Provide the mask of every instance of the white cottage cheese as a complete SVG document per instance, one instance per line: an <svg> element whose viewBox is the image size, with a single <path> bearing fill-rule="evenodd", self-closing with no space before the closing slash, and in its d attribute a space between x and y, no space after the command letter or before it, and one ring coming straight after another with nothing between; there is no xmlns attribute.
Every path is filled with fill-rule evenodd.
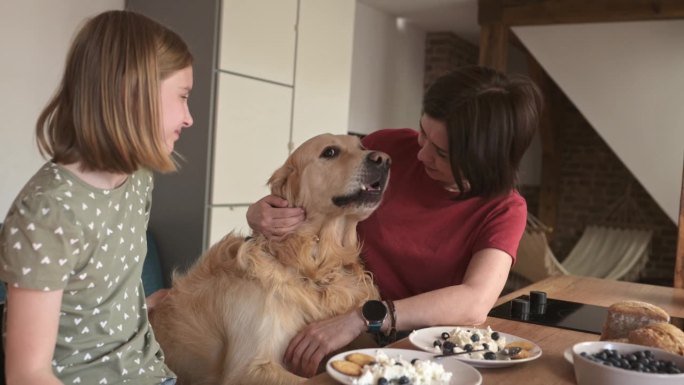
<svg viewBox="0 0 684 385"><path fill-rule="evenodd" d="M448 385L453 373L447 372L441 364L428 360L416 360L413 364L405 358L400 356L395 358L392 358L382 351L378 351L375 356L375 364L372 364L364 366L362 375L352 381L354 385L376 385L381 378L386 378L388 384L401 384L400 378L406 377L406 384L417 385Z"/></svg>
<svg viewBox="0 0 684 385"><path fill-rule="evenodd" d="M453 350L454 353L461 353L466 351L465 345L471 345L473 351L478 350L485 350L468 354L463 354L460 356L475 359L484 359L484 354L488 351L496 353L505 347L506 343L506 338L500 335L497 340L492 339L492 330L488 325L486 329L482 329L457 327L449 332L449 338L445 340L439 336L438 339L443 343L447 341L453 342L455 346ZM496 360L511 360L506 356L502 356L498 355ZM434 346L435 352L443 353L441 346ZM478 335L474 339L473 335Z"/></svg>

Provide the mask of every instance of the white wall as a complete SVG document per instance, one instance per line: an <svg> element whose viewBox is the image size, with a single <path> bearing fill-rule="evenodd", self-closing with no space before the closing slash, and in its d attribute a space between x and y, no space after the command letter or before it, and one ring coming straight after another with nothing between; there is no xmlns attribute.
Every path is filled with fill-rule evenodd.
<svg viewBox="0 0 684 385"><path fill-rule="evenodd" d="M34 126L39 113L57 88L63 71L66 54L73 36L85 18L108 9L123 9L125 0L62 0L56 1L34 0L9 1L3 0L0 4L0 50L3 58L0 62L0 115L2 119L0 126L0 135L2 146L0 153L0 221L3 219L16 195L25 183L44 161L40 156L35 143Z"/></svg>
<svg viewBox="0 0 684 385"><path fill-rule="evenodd" d="M396 18L386 14L364 4L357 2L356 7L352 64L349 128L350 132L366 134L382 128L416 128L420 117L423 88L425 32L410 25L401 25Z"/></svg>
<svg viewBox="0 0 684 385"><path fill-rule="evenodd" d="M515 32L540 63L660 206L675 224L678 219L684 155L684 110L682 99L684 88L684 51L681 38L684 34L684 20L525 27L516 27Z"/></svg>

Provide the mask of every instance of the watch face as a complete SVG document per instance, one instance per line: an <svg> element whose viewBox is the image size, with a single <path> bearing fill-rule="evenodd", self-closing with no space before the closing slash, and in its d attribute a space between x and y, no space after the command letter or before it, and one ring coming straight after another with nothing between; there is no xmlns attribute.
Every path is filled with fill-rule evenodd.
<svg viewBox="0 0 684 385"><path fill-rule="evenodd" d="M384 304L380 301L374 300L370 300L372 301L367 301L364 305L362 309L363 316L369 321L383 321L387 313L387 310Z"/></svg>

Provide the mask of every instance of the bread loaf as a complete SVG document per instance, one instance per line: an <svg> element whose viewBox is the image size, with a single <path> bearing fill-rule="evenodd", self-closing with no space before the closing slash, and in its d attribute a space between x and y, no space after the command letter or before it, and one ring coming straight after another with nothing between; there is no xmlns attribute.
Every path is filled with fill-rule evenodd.
<svg viewBox="0 0 684 385"><path fill-rule="evenodd" d="M600 340L615 340L628 337L630 331L652 324L657 323L669 322L670 318L668 313L661 308L645 302L637 301L623 301L611 305L608 309L608 313L604 323Z"/></svg>
<svg viewBox="0 0 684 385"><path fill-rule="evenodd" d="M628 336L628 342L630 343L659 348L680 355L684 355L684 332L674 325L667 323L655 323L631 331Z"/></svg>

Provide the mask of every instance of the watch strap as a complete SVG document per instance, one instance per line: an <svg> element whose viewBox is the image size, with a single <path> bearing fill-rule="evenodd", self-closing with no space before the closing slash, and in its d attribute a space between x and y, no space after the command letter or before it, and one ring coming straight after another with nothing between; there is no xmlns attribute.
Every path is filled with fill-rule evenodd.
<svg viewBox="0 0 684 385"><path fill-rule="evenodd" d="M367 324L367 331L370 333L379 333L381 330L382 325L384 320L380 320L382 321L368 321Z"/></svg>

